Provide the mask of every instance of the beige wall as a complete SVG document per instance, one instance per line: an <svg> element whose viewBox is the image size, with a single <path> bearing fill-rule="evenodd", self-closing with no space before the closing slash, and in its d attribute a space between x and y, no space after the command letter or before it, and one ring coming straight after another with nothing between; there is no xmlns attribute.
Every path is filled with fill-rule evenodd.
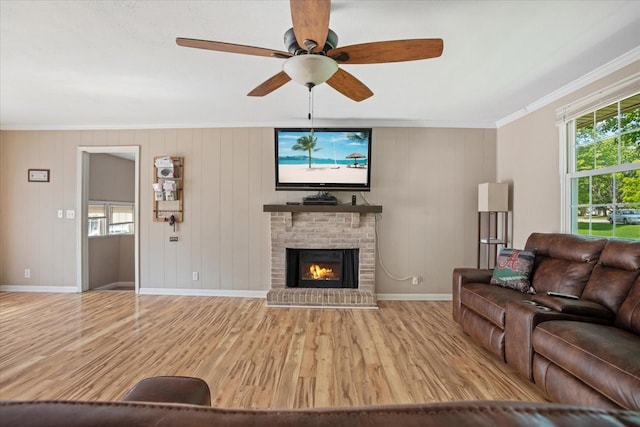
<svg viewBox="0 0 640 427"><path fill-rule="evenodd" d="M513 246L522 248L531 232L561 232L560 172L559 165L560 148L559 143L559 131L555 123L556 110L570 103L597 92L602 89L640 71L640 62L636 62L616 72L518 120L499 128L497 132L497 181L510 183L513 225Z"/></svg>
<svg viewBox="0 0 640 427"><path fill-rule="evenodd" d="M451 271L456 266L476 266L477 234L477 183L495 180L495 130L468 129L404 128L376 128L373 137L373 189L367 197L371 203L383 205L382 218L379 222L379 253L388 269L397 276L419 275L425 280L417 286L408 281L394 281L385 275L378 264L376 275L377 291L384 293L432 293L439 294L451 292Z"/></svg>
<svg viewBox="0 0 640 427"><path fill-rule="evenodd" d="M76 232L75 221L56 218L57 209L75 209L77 146L106 145L139 145L141 149L140 260L141 288L263 291L269 289L269 215L262 212L262 205L300 200L304 192L274 192L273 128L226 128L219 129L114 130L104 131L4 131L0 133L0 181L3 185L0 200L4 214L0 217L2 262L1 286L75 286L76 262L75 256ZM364 194L371 203L383 205L384 212L379 223L379 243L386 267L397 276L419 275L427 280L419 285L394 281L379 270L377 274L377 291L384 293L450 293L451 271L455 266L475 266L477 183L495 180L496 167L495 130L418 128L375 128L373 134L373 191ZM178 225L179 243L170 243L171 226L152 221L152 157L160 155L185 156L184 197L184 222ZM51 168L52 181L47 184L26 183L26 170L30 167ZM32 279L23 278L24 268L32 268ZM351 193L336 194L345 201L350 201ZM192 281L192 271L200 272L200 281Z"/></svg>
<svg viewBox="0 0 640 427"><path fill-rule="evenodd" d="M90 156L89 178L90 182L89 191L89 200L104 201L135 202L135 162L109 154L99 153L93 153L88 156Z"/></svg>
<svg viewBox="0 0 640 427"><path fill-rule="evenodd" d="M88 248L89 258L88 262L89 272L89 288L93 289L119 282L120 248L120 236L106 236L108 237L89 238L88 243ZM127 280L132 282L135 280Z"/></svg>
<svg viewBox="0 0 640 427"><path fill-rule="evenodd" d="M89 238L88 245L89 255L89 288L93 289L108 285L122 282L133 283L135 279L134 262L134 237L131 235L123 235L121 236L110 236L93 238Z"/></svg>
<svg viewBox="0 0 640 427"><path fill-rule="evenodd" d="M126 282L133 283L135 280L135 272L134 235L124 235L119 237L120 248L118 252L119 256L118 267L118 282Z"/></svg>
<svg viewBox="0 0 640 427"><path fill-rule="evenodd" d="M73 220L57 219L57 209L75 209L75 173L76 141L67 139L71 133L57 132L28 132L10 133L0 132L0 179L2 183L0 226L3 230L1 243L2 285L75 286L75 224ZM27 172L29 168L51 169L49 183L27 182ZM31 279L24 279L24 269L31 269Z"/></svg>

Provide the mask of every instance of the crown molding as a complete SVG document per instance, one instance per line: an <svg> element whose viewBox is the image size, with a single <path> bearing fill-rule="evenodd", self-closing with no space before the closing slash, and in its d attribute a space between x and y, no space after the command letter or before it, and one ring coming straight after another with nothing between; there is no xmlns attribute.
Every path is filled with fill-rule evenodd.
<svg viewBox="0 0 640 427"><path fill-rule="evenodd" d="M128 124L94 125L13 125L3 126L0 130L5 131L82 131L105 130L146 130L169 129L196 129L219 128L265 128L288 127L309 127L308 121L289 120L280 122L224 123L213 122L207 123L184 123L162 124ZM386 119L315 119L314 127L334 127L338 126L361 127L399 127L403 128L412 127L445 128L495 128L495 121L466 121L444 120L408 120Z"/></svg>
<svg viewBox="0 0 640 427"><path fill-rule="evenodd" d="M521 118L558 100L570 94L635 62L640 60L640 45L617 58L590 72L568 84L558 89L517 111L503 118L496 121L494 127L499 128L505 125Z"/></svg>

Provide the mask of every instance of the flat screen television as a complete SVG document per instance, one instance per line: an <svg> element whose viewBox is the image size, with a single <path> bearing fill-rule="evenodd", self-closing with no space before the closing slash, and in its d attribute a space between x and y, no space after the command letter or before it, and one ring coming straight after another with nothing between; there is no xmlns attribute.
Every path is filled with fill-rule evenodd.
<svg viewBox="0 0 640 427"><path fill-rule="evenodd" d="M314 129L313 134L309 129L297 128L275 128L275 190L307 190L330 191L334 190L369 191L371 179L371 152L372 132L371 128L324 128Z"/></svg>

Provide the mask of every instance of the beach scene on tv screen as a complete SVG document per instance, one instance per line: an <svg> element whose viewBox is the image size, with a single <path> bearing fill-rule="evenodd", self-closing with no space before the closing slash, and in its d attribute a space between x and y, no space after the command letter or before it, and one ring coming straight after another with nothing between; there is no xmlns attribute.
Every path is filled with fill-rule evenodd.
<svg viewBox="0 0 640 427"><path fill-rule="evenodd" d="M326 183L367 184L369 162L368 156L369 144L368 133L358 132L332 132L315 131L312 136L309 132L299 131L281 131L278 135L278 174L280 183Z"/></svg>

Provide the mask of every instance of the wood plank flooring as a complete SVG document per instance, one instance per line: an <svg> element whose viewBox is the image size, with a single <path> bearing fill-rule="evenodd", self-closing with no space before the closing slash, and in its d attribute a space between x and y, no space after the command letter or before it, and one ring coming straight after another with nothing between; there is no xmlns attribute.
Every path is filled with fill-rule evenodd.
<svg viewBox="0 0 640 427"><path fill-rule="evenodd" d="M139 296L130 292L95 291L79 294L0 293L0 399L60 399L117 400L140 379L157 375L185 375L203 378L211 388L213 406L239 408L295 408L384 404L483 399L545 401L545 397L531 384L470 340L451 319L451 302L381 301L379 310L267 308L263 299L171 296Z"/></svg>

